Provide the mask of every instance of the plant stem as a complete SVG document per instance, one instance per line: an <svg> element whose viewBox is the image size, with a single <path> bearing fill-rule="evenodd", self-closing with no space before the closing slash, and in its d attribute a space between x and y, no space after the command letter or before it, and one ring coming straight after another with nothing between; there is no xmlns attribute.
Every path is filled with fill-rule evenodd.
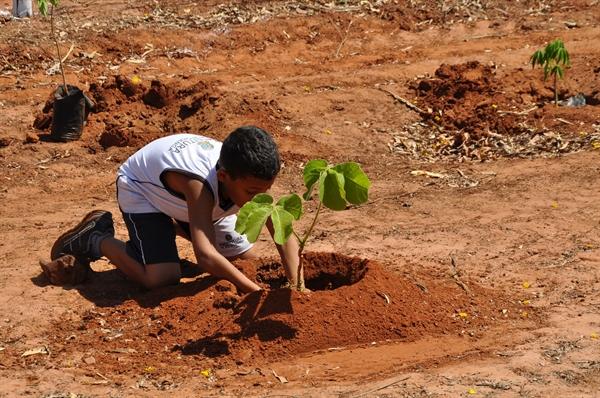
<svg viewBox="0 0 600 398"><path fill-rule="evenodd" d="M554 88L555 102L555 106L558 107L558 101L557 84L557 76L555 72L554 77Z"/></svg>
<svg viewBox="0 0 600 398"><path fill-rule="evenodd" d="M303 266L303 251L304 245L305 244L301 243L298 252L299 262L297 272L297 283L296 287L298 291L302 291L302 284L301 282Z"/></svg>
<svg viewBox="0 0 600 398"><path fill-rule="evenodd" d="M55 42L57 49L59 64L63 80L63 85L65 92L65 93L68 97L69 93L66 81L63 64L62 62L62 58L58 41L55 35L54 28L53 16L54 14L53 9L54 7L51 3L51 33L52 37Z"/></svg>
<svg viewBox="0 0 600 398"><path fill-rule="evenodd" d="M298 249L299 263L297 273L297 282L298 290L301 291L302 289L302 284L301 280L303 268L303 252L308 238L312 232L316 223L318 216L323 205L322 202L319 202L319 205L315 214L315 216L310 226L303 239L299 240L299 251Z"/></svg>

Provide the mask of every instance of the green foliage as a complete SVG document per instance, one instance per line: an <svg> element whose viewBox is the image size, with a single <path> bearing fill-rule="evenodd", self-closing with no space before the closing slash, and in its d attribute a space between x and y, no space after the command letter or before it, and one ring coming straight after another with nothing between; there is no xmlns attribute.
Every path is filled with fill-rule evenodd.
<svg viewBox="0 0 600 398"><path fill-rule="evenodd" d="M543 68L544 76L544 82L549 75L554 77L554 84L555 104L558 105L557 78L561 80L564 76L564 71L560 64L561 64L566 68L570 68L569 53L565 48L563 42L557 39L547 45L544 50L538 50L529 58L533 68L535 68L536 64Z"/></svg>
<svg viewBox="0 0 600 398"><path fill-rule="evenodd" d="M47 16L48 10L48 5L50 4L54 6L55 7L59 5L60 0L35 0L37 1L37 5L40 12L43 16Z"/></svg>
<svg viewBox="0 0 600 398"><path fill-rule="evenodd" d="M236 226L236 230L241 233L245 234L250 242L255 242L258 238L268 218L271 217L274 227L275 232L274 239L276 243L283 245L290 237L293 232L292 222L300 219L303 214L302 205L302 201L299 195L295 194L282 197L275 205L273 197L267 194L258 194L249 202L242 207L238 215Z"/></svg>
<svg viewBox="0 0 600 398"><path fill-rule="evenodd" d="M371 184L368 178L356 163L350 162L332 166L322 159L310 161L303 170L304 183L307 190L303 196L305 201L309 201L314 190L318 184L319 205L312 222L305 235L301 237L293 228L294 221L298 221L303 215L302 200L298 194L285 195L275 203L273 197L267 194L258 194L249 202L244 205L239 212L235 229L241 234L245 234L250 242L255 242L270 216L274 227L274 241L278 244L283 246L294 233L300 244L299 254L300 264L298 272L298 280L300 281L302 262L302 254L307 241L315 225L322 206L338 211L346 209L347 203L356 204L362 204L368 202L368 189ZM297 288L302 289L302 281Z"/></svg>

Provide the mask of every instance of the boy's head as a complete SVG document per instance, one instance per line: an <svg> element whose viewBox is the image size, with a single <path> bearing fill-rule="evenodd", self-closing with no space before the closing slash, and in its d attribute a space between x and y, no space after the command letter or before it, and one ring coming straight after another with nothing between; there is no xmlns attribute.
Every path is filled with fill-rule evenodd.
<svg viewBox="0 0 600 398"><path fill-rule="evenodd" d="M221 150L219 163L220 167L217 173L220 185L220 191L227 198L229 198L240 208L257 194L267 192L271 187L280 169L280 160L278 150L269 133L255 126L247 126L236 129L224 140Z"/></svg>
<svg viewBox="0 0 600 398"><path fill-rule="evenodd" d="M219 163L221 168L227 172L232 180L241 179L252 177L263 180L272 180L276 177L280 170L280 159L277 147L271 136L266 131L255 126L245 126L237 129L228 135L224 141L221 149Z"/></svg>

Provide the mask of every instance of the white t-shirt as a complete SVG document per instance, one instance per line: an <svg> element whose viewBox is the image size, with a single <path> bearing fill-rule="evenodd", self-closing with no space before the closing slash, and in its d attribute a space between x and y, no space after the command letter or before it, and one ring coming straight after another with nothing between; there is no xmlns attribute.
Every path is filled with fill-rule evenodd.
<svg viewBox="0 0 600 398"><path fill-rule="evenodd" d="M185 198L169 190L163 183L163 174L168 171L180 173L202 182L212 193L215 199L213 209L213 221L237 213L239 209L231 200L224 201L220 199L216 171L222 143L213 139L193 134L177 134L155 140L142 148L128 159L119 169L117 175L118 201L122 211L126 213L153 213L160 212L180 221L189 222L188 209Z"/></svg>

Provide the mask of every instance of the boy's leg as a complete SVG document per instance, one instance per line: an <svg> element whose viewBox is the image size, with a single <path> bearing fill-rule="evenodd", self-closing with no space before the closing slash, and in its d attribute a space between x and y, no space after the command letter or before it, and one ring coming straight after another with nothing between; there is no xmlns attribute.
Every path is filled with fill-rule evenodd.
<svg viewBox="0 0 600 398"><path fill-rule="evenodd" d="M109 237L102 240L100 246L101 251L115 266L121 272L131 279L143 285L149 289L153 289L178 283L181 277L180 262L171 262L148 264L144 265L132 257L127 252L127 244L113 237Z"/></svg>
<svg viewBox="0 0 600 398"><path fill-rule="evenodd" d="M166 286L178 283L181 277L180 263L175 238L175 230L171 217L161 213L146 213L140 214L122 213L129 235L130 240L126 243L111 237L102 240L100 247L101 252L122 272L128 277L150 289Z"/></svg>
<svg viewBox="0 0 600 398"><path fill-rule="evenodd" d="M80 223L70 230L64 233L56 240L51 249L50 260L55 260L64 255L72 255L88 262L98 260L102 255L99 250L100 241L106 237L110 236L114 236L114 226L111 212L100 210L94 210L86 215Z"/></svg>

